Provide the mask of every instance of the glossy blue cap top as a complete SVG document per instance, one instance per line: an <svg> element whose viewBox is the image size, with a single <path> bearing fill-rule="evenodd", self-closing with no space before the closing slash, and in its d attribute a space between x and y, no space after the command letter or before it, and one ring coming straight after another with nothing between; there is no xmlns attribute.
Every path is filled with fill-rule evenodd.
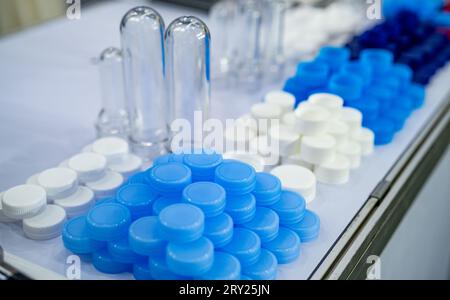
<svg viewBox="0 0 450 300"><path fill-rule="evenodd" d="M278 263L282 264L286 264L295 261L299 257L300 253L300 239L298 235L293 231L284 227L280 227L278 236L273 240L267 243L263 244L263 247L271 252L276 256Z"/></svg>
<svg viewBox="0 0 450 300"><path fill-rule="evenodd" d="M230 242L232 238L233 234L233 220L227 213L223 213L217 216L205 219L205 226L204 235L213 242L215 248L219 248L224 246Z"/></svg>
<svg viewBox="0 0 450 300"><path fill-rule="evenodd" d="M182 196L184 202L194 205L200 208L204 213L206 218L213 217L219 215L224 211L226 203L226 193L223 187L213 182L205 182L201 181L199 182L193 183L188 186L183 190Z"/></svg>
<svg viewBox="0 0 450 300"><path fill-rule="evenodd" d="M254 197L255 195L257 205L264 206L268 206L272 205L277 202L280 198L281 194L281 181L275 176L269 173L256 173L256 184L253 193Z"/></svg>
<svg viewBox="0 0 450 300"><path fill-rule="evenodd" d="M174 204L163 209L159 215L159 223L162 235L166 239L173 242L184 243L190 242L200 238L203 234L204 230L204 213L198 207L188 204L181 203L179 204Z"/></svg>
<svg viewBox="0 0 450 300"><path fill-rule="evenodd" d="M164 252L167 243L162 237L159 226L158 217L154 216L150 216L148 217L144 217L137 220L132 223L129 229L129 234L128 239L131 249L135 252L141 255L148 256Z"/></svg>
<svg viewBox="0 0 450 300"><path fill-rule="evenodd" d="M250 221L241 225L246 228L255 232L260 238L262 243L268 242L276 237L278 233L279 227L279 217L277 213L275 213L272 209L264 207L257 207L255 217Z"/></svg>
<svg viewBox="0 0 450 300"><path fill-rule="evenodd" d="M62 231L62 239L65 247L69 250L76 254L88 254L98 250L104 247L105 243L100 241L92 240L89 233L86 222L86 216L80 216L67 221L65 224Z"/></svg>
<svg viewBox="0 0 450 300"><path fill-rule="evenodd" d="M247 276L255 280L272 280L276 279L278 262L274 254L269 251L265 249L261 249L261 252L258 260L254 264L247 266L243 266L242 273Z"/></svg>
<svg viewBox="0 0 450 300"><path fill-rule="evenodd" d="M222 186L226 191L228 195L242 195L250 193L254 190L256 182L256 174L255 169L251 166L247 164L237 161L233 160L225 160L222 164L217 167L215 171L215 182Z"/></svg>
<svg viewBox="0 0 450 300"><path fill-rule="evenodd" d="M287 227L297 233L299 237L301 242L308 242L314 240L318 236L320 229L320 220L318 216L313 212L307 209L305 215L301 222L294 224L288 225Z"/></svg>
<svg viewBox="0 0 450 300"><path fill-rule="evenodd" d="M165 196L170 196L177 195L181 194L182 190L188 185L192 182L192 174L190 169L186 166L180 163L172 162L174 163L169 162L152 167L147 174L147 182L151 187L154 190L159 194Z"/></svg>
<svg viewBox="0 0 450 300"><path fill-rule="evenodd" d="M240 263L238 259L232 255L224 252L218 251L214 253L214 262L210 270L201 276L195 279L204 280L239 280L241 276L241 267Z"/></svg>
<svg viewBox="0 0 450 300"><path fill-rule="evenodd" d="M181 201L181 196L177 195L179 196L164 197L160 197L155 200L153 204L152 211L154 215L158 216L160 213L164 208L173 204L180 203Z"/></svg>
<svg viewBox="0 0 450 300"><path fill-rule="evenodd" d="M229 243L221 250L236 256L239 260L242 266L250 265L254 263L258 260L261 250L261 241L258 235L252 231L244 228L235 227L233 234L233 237L230 243Z"/></svg>
<svg viewBox="0 0 450 300"><path fill-rule="evenodd" d="M279 201L270 207L272 209L279 215L280 224L293 224L298 222L302 220L304 216L306 208L306 202L303 197L299 194L291 191L286 191L284 190L281 195L281 197Z"/></svg>
<svg viewBox="0 0 450 300"><path fill-rule="evenodd" d="M197 154L186 154L184 157L184 163L191 169L192 173L193 181L212 181L214 178L214 174L216 167L222 163L222 156L219 154L209 154L205 153Z"/></svg>
<svg viewBox="0 0 450 300"><path fill-rule="evenodd" d="M246 194L241 196L227 196L226 207L225 211L231 216L235 224L242 224L250 221L254 218L256 211L256 202L254 194Z"/></svg>
<svg viewBox="0 0 450 300"><path fill-rule="evenodd" d="M342 47L337 47L327 46L321 48L317 57L317 60L321 61L325 61L330 67L333 72L335 72L340 68L348 61L350 57L350 53L349 49Z"/></svg>
<svg viewBox="0 0 450 300"><path fill-rule="evenodd" d="M116 195L117 202L125 206L129 209L134 220L144 216L152 215L152 202L159 196L146 184L128 184L119 189Z"/></svg>
<svg viewBox="0 0 450 300"><path fill-rule="evenodd" d="M122 205L117 203L109 203L100 205L94 207L88 212L86 220L87 225L91 238L101 241L114 241L126 236L129 226L131 223L131 215L129 209Z"/></svg>

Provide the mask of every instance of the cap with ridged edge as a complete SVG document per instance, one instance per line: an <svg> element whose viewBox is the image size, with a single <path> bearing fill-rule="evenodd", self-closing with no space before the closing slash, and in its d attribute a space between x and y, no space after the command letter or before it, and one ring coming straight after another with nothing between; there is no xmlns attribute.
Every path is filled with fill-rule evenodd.
<svg viewBox="0 0 450 300"><path fill-rule="evenodd" d="M159 226L158 221L158 217L154 216L150 216L148 217L144 217L137 220L132 223L129 229L129 234L128 238L131 249L138 254L146 256L151 256L157 254L164 253L167 242L162 237Z"/></svg>
<svg viewBox="0 0 450 300"><path fill-rule="evenodd" d="M253 265L243 267L242 272L243 274L248 276L253 279L258 280L272 280L276 279L278 262L274 254L269 251L265 249L261 249L260 255L257 261Z"/></svg>
<svg viewBox="0 0 450 300"><path fill-rule="evenodd" d="M306 202L304 198L300 194L290 191L283 190L281 194L280 200L269 208L273 209L278 215L281 224L293 224L299 222L304 216L306 208Z"/></svg>
<svg viewBox="0 0 450 300"><path fill-rule="evenodd" d="M219 215L224 211L226 203L226 193L223 187L213 182L209 182L200 181L191 184L184 189L182 195L184 202L194 205L200 208L204 213L206 218L213 217Z"/></svg>
<svg viewBox="0 0 450 300"><path fill-rule="evenodd" d="M92 263L95 268L99 271L103 273L112 274L118 274L126 272L131 271L132 265L130 264L122 263L115 261L109 253L106 248L104 248L97 251L92 254Z"/></svg>
<svg viewBox="0 0 450 300"><path fill-rule="evenodd" d="M151 256L149 259L149 265L150 273L153 279L158 280L188 280L191 278L187 277L178 275L169 270L169 269L166 262L166 257L165 252L163 255L159 255Z"/></svg>
<svg viewBox="0 0 450 300"><path fill-rule="evenodd" d="M279 217L277 213L270 208L262 207L257 207L255 217L249 222L242 224L242 226L246 228L255 232L260 238L262 243L264 243L274 239L277 236L279 228Z"/></svg>
<svg viewBox="0 0 450 300"><path fill-rule="evenodd" d="M70 195L76 188L78 184L78 177L77 173L73 170L68 168L52 168L44 171L40 173L37 179L39 185L43 187L46 191L49 198L63 198Z"/></svg>
<svg viewBox="0 0 450 300"><path fill-rule="evenodd" d="M148 216L152 214L152 205L154 201L158 197L157 193L152 190L149 185L145 184L141 184L129 184L124 186L120 188L116 194L116 199L118 203L123 205L127 207L130 211L133 220L137 219L144 216Z"/></svg>
<svg viewBox="0 0 450 300"><path fill-rule="evenodd" d="M86 216L80 216L66 222L63 228L62 233L62 238L64 246L69 250L76 254L89 254L98 250L106 246L106 243L98 241L91 239L87 226L86 220Z"/></svg>
<svg viewBox="0 0 450 300"><path fill-rule="evenodd" d="M299 237L302 242L307 242L311 241L317 237L319 233L320 229L320 220L318 216L313 212L309 210L306 210L304 218L301 222L295 224L287 225L287 227L295 232Z"/></svg>
<svg viewBox="0 0 450 300"><path fill-rule="evenodd" d="M231 241L233 234L233 220L227 213L223 213L217 216L205 219L205 226L204 235L212 241L216 249L224 246Z"/></svg>
<svg viewBox="0 0 450 300"><path fill-rule="evenodd" d="M131 223L131 215L127 207L117 203L109 203L107 204L99 205L92 208L87 215L87 227L92 238L101 241L110 241L117 240L123 237L128 233L128 229Z"/></svg>
<svg viewBox="0 0 450 300"><path fill-rule="evenodd" d="M234 229L232 241L219 250L232 254L238 258L242 266L246 266L255 263L258 259L261 252L261 241L258 235L254 232L245 228L237 227Z"/></svg>
<svg viewBox="0 0 450 300"><path fill-rule="evenodd" d="M217 166L219 166L222 162L222 156L219 154L209 154L203 153L197 154L186 154L184 157L184 163L191 169L192 173L193 181L199 181L197 180L206 181L212 181L214 178L214 172Z"/></svg>
<svg viewBox="0 0 450 300"><path fill-rule="evenodd" d="M187 186L192 183L192 173L190 169L186 166L180 163L172 163L167 163L161 164L153 167L148 171L146 179L151 188L161 195L166 196L171 196L181 194L183 189Z"/></svg>
<svg viewBox="0 0 450 300"><path fill-rule="evenodd" d="M153 214L154 215L158 216L163 209L171 205L179 203L182 201L181 196L177 195L177 196L164 197L160 197L155 200L153 204L152 210Z"/></svg>
<svg viewBox="0 0 450 300"><path fill-rule="evenodd" d="M123 263L127 263L134 264L139 262L145 260L145 257L138 254L131 249L128 239L126 237L119 240L115 241L108 242L107 247L109 253L115 261Z"/></svg>
<svg viewBox="0 0 450 300"><path fill-rule="evenodd" d="M254 194L247 194L240 196L227 196L227 200L226 207L225 211L231 216L235 224L242 224L250 221L254 218L256 211L256 202Z"/></svg>
<svg viewBox="0 0 450 300"><path fill-rule="evenodd" d="M233 160L225 160L221 165L216 168L215 173L215 177L214 181L223 187L226 191L228 195L243 195L251 192L254 190L256 182L256 174L255 169L251 166L247 164L237 161Z"/></svg>
<svg viewBox="0 0 450 300"><path fill-rule="evenodd" d="M178 204L174 204L163 209L158 216L161 232L164 239L179 243L185 243L193 241L201 237L204 231L204 214L201 209L191 204L180 203Z"/></svg>
<svg viewBox="0 0 450 300"><path fill-rule="evenodd" d="M94 202L94 195L93 191L88 188L84 186L79 186L75 193L65 198L54 200L54 204L55 204L63 208L66 212L68 218L72 218L84 214L86 214L89 209L93 206Z"/></svg>
<svg viewBox="0 0 450 300"><path fill-rule="evenodd" d="M147 262L147 260L133 264L133 277L137 280L153 280L153 278L150 271L149 265Z"/></svg>
<svg viewBox="0 0 450 300"><path fill-rule="evenodd" d="M19 185L8 190L3 194L2 201L2 210L4 215L10 218L20 220L20 219L29 218L36 215L41 212L45 207L47 203L46 193L45 189L39 186L35 185Z"/></svg>
<svg viewBox="0 0 450 300"><path fill-rule="evenodd" d="M218 251L214 253L214 262L210 270L201 276L195 279L202 280L239 280L241 275L241 266L239 260L234 256L230 254L223 252Z"/></svg>
<svg viewBox="0 0 450 300"><path fill-rule="evenodd" d="M268 206L272 205L278 201L279 201L281 193L281 181L275 176L269 173L256 173L256 183L255 188L252 193L255 196L257 205Z"/></svg>
<svg viewBox="0 0 450 300"><path fill-rule="evenodd" d="M297 234L293 231L284 227L280 227L278 236L273 240L267 243L263 244L263 247L271 252L276 256L278 263L282 264L286 264L295 261L299 257L300 253L300 239Z"/></svg>
<svg viewBox="0 0 450 300"><path fill-rule="evenodd" d="M66 212L60 207L56 205L47 205L43 211L39 214L30 218L24 219L22 223L23 225L23 230L26 236L31 239L38 240L46 240L54 238L60 235L64 224L66 220Z"/></svg>

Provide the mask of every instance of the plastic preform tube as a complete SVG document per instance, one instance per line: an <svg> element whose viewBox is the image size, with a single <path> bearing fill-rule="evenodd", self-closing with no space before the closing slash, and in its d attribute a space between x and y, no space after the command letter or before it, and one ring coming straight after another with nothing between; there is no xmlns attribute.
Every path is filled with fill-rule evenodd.
<svg viewBox="0 0 450 300"><path fill-rule="evenodd" d="M349 140L349 141L339 145L336 150L338 154L339 154L347 158L350 163L350 168L353 169L358 169L361 163L362 149L359 143L354 141Z"/></svg>
<svg viewBox="0 0 450 300"><path fill-rule="evenodd" d="M149 265L150 273L153 279L156 280L187 280L191 278L187 277L186 277L178 275L169 270L169 269L166 262L166 256L165 254L163 255L156 255L149 258Z"/></svg>
<svg viewBox="0 0 450 300"><path fill-rule="evenodd" d="M123 176L121 174L111 171L107 170L104 176L98 180L85 183L85 185L93 191L97 199L107 197L113 196L117 189L123 184L124 180Z"/></svg>
<svg viewBox="0 0 450 300"><path fill-rule="evenodd" d="M381 118L372 124L371 124L369 128L374 132L375 136L375 145L382 145L389 144L393 139L395 132L395 128L394 124L391 120L383 118Z"/></svg>
<svg viewBox="0 0 450 300"><path fill-rule="evenodd" d="M372 68L374 75L386 73L392 66L394 58L392 53L390 51L381 49L366 49L361 52L361 61L369 64Z"/></svg>
<svg viewBox="0 0 450 300"><path fill-rule="evenodd" d="M330 112L324 108L314 105L307 105L303 106L299 106L295 112L297 117L296 128L299 133L303 135L317 135L321 134L325 132L327 128L327 123L331 116Z"/></svg>
<svg viewBox="0 0 450 300"><path fill-rule="evenodd" d="M129 152L129 146L126 140L122 139L118 137L107 137L96 140L92 145L92 152L102 155L106 158L108 163L112 163L121 161L125 155Z"/></svg>
<svg viewBox="0 0 450 300"><path fill-rule="evenodd" d="M201 276L195 279L202 280L239 280L241 276L241 267L240 263L238 259L232 255L224 252L218 251L214 253L214 262L210 270Z"/></svg>
<svg viewBox="0 0 450 300"><path fill-rule="evenodd" d="M2 199L2 211L5 216L12 219L19 220L32 217L42 212L45 208L47 204L46 192L42 187L34 185L19 185L8 190L4 192Z"/></svg>
<svg viewBox="0 0 450 300"><path fill-rule="evenodd" d="M136 183L146 184L146 172L139 172L129 177L127 181L128 184L138 184Z"/></svg>
<svg viewBox="0 0 450 300"><path fill-rule="evenodd" d="M362 114L359 110L349 107L344 107L341 112L341 115L340 120L344 122L348 125L350 130L357 129L355 128L360 128L362 125L363 116Z"/></svg>
<svg viewBox="0 0 450 300"><path fill-rule="evenodd" d="M182 199L181 200L181 196L174 196L170 197L160 197L155 200L153 204L152 210L153 214L154 215L158 216L163 209L173 204L181 203Z"/></svg>
<svg viewBox="0 0 450 300"><path fill-rule="evenodd" d="M72 194L77 188L78 184L77 173L71 169L65 168L52 168L46 170L39 174L38 179L39 185L43 187L46 191L48 197L52 199L64 198Z"/></svg>
<svg viewBox="0 0 450 300"><path fill-rule="evenodd" d="M253 194L256 200L256 204L259 206L269 206L274 204L280 200L281 194L281 181L275 176L269 173L260 173L262 172L256 174L256 184L254 189Z"/></svg>
<svg viewBox="0 0 450 300"><path fill-rule="evenodd" d="M272 140L279 144L279 154L282 156L287 156L295 153L298 147L300 139L300 135L295 130L283 125L273 126L269 129L269 135Z"/></svg>
<svg viewBox="0 0 450 300"><path fill-rule="evenodd" d="M250 221L246 223L242 224L242 226L256 233L260 238L262 243L264 243L272 240L278 235L279 225L279 218L278 214L271 209L266 207L257 207L256 210L255 217Z"/></svg>
<svg viewBox="0 0 450 300"><path fill-rule="evenodd" d="M302 196L297 193L290 191L283 191L280 200L270 207L273 210L279 215L280 225L291 224L297 223L303 219L306 207L306 202Z"/></svg>
<svg viewBox="0 0 450 300"><path fill-rule="evenodd" d="M125 178L127 178L135 174L141 170L143 162L141 158L136 155L132 154L128 154L124 155L121 161L113 163L108 164L108 167L113 171L119 173Z"/></svg>
<svg viewBox="0 0 450 300"><path fill-rule="evenodd" d="M317 61L311 61L307 62L303 62L298 65L297 70L296 76L303 85L308 88L314 88L322 86L326 84L330 71L330 70L326 63Z"/></svg>
<svg viewBox="0 0 450 300"><path fill-rule="evenodd" d="M261 249L260 255L257 261L253 264L249 266L244 266L242 270L243 274L255 280L272 280L276 279L278 262L274 254L269 251L265 249Z"/></svg>
<svg viewBox="0 0 450 300"><path fill-rule="evenodd" d="M273 104L277 105L282 108L283 114L285 114L292 111L293 111L295 103L295 96L289 93L282 91L272 91L268 93L267 93L264 98L265 103Z"/></svg>
<svg viewBox="0 0 450 300"><path fill-rule="evenodd" d="M202 237L194 241L187 243L177 243L169 242L167 247L166 258L167 264L170 270L174 273L183 276L201 276L210 270L213 264L214 258L214 247L212 242L208 238Z"/></svg>
<svg viewBox="0 0 450 300"><path fill-rule="evenodd" d="M132 250L127 237L121 239L116 241L112 241L107 243L107 248L109 253L114 260L121 263L134 264L139 262L145 260L145 257L138 254Z"/></svg>
<svg viewBox="0 0 450 300"><path fill-rule="evenodd" d="M233 234L233 220L227 213L223 213L217 216L208 218L205 219L205 225L204 236L208 238L213 243L215 248L220 248L224 246L230 242L232 238Z"/></svg>
<svg viewBox="0 0 450 300"><path fill-rule="evenodd" d="M339 116L339 115L344 103L343 99L337 95L326 93L317 93L312 95L308 98L308 102L323 107L329 111L332 115L333 116Z"/></svg>
<svg viewBox="0 0 450 300"><path fill-rule="evenodd" d="M251 113L254 118L258 120L265 119L280 119L283 113L283 110L277 105L269 103L257 103L259 104L254 104L251 108Z"/></svg>
<svg viewBox="0 0 450 300"><path fill-rule="evenodd" d="M333 160L327 162L323 164L317 165L314 172L318 181L325 184L338 185L344 184L348 182L350 177L350 163L349 159L345 156L340 154L336 154Z"/></svg>
<svg viewBox="0 0 450 300"><path fill-rule="evenodd" d="M109 203L95 206L88 212L86 222L91 237L96 240L103 241L112 241L117 240L126 236L128 232L128 229L131 223L131 215L128 209L123 205L116 203Z"/></svg>
<svg viewBox="0 0 450 300"><path fill-rule="evenodd" d="M192 181L210 181L214 180L214 174L216 167L222 163L222 155L213 153L211 154L202 153L200 154L188 154L184 155L184 163L191 169L192 173Z"/></svg>
<svg viewBox="0 0 450 300"><path fill-rule="evenodd" d="M350 52L347 48L326 46L328 47L322 47L319 51L319 53L317 57L317 61L324 62L328 65L329 65L331 70L334 72L338 70L349 60L350 56Z"/></svg>
<svg viewBox="0 0 450 300"><path fill-rule="evenodd" d="M194 205L200 208L203 212L206 218L214 217L222 214L225 209L226 201L226 193L224 189L219 185L215 183L211 182L196 182L186 187L183 191L182 197L184 202Z"/></svg>
<svg viewBox="0 0 450 300"><path fill-rule="evenodd" d="M362 96L363 86L363 81L359 77L349 74L341 73L331 77L330 82L327 88L334 94L338 95L344 99L349 102L357 100Z"/></svg>
<svg viewBox="0 0 450 300"><path fill-rule="evenodd" d="M148 217L144 217L137 220L132 223L129 229L129 234L128 239L131 249L136 253L140 255L147 256L151 256L164 253L167 242L163 239L161 231L159 225L158 217L154 216L150 216Z"/></svg>
<svg viewBox="0 0 450 300"><path fill-rule="evenodd" d="M104 248L97 251L92 254L92 263L95 268L99 271L103 273L112 274L118 274L126 272L131 271L132 265L130 264L122 263L115 261L109 253L106 248Z"/></svg>
<svg viewBox="0 0 450 300"><path fill-rule="evenodd" d="M286 264L290 263L294 261L299 257L300 253L300 239L298 235L293 231L289 229L284 227L280 227L278 236L273 240L267 243L263 243L263 248L268 250L275 255L279 264Z"/></svg>
<svg viewBox="0 0 450 300"><path fill-rule="evenodd" d="M306 136L302 137L301 141L300 152L300 156L303 160L312 164L321 164L326 162L332 159L335 153L336 141L334 137L330 135L324 134L325 135L311 136Z"/></svg>
<svg viewBox="0 0 450 300"><path fill-rule="evenodd" d="M78 173L78 179L82 182L94 181L100 179L104 174L106 168L107 162L106 158L102 155L94 153L81 153L76 155L69 159L66 166Z"/></svg>
<svg viewBox="0 0 450 300"><path fill-rule="evenodd" d="M270 168L272 164L268 163L261 155L245 152L227 152L223 154L223 158L227 160L233 160L238 161L242 163L248 164L250 166L254 168L255 172L261 172L265 171Z"/></svg>
<svg viewBox="0 0 450 300"><path fill-rule="evenodd" d="M306 210L305 215L302 221L298 223L286 226L290 229L297 233L299 237L301 242L304 243L309 242L314 240L318 237L320 229L320 220L318 216L313 212L309 210Z"/></svg>
<svg viewBox="0 0 450 300"><path fill-rule="evenodd" d="M54 205L47 205L43 211L37 215L23 220L23 230L26 236L31 239L38 240L46 240L58 237L61 233L64 224L66 220L66 215L65 211L61 207Z"/></svg>
<svg viewBox="0 0 450 300"><path fill-rule="evenodd" d="M233 223L237 225L245 223L250 221L254 218L256 211L256 202L254 194L247 194L240 196L227 196L226 207L225 212L230 215L233 220Z"/></svg>
<svg viewBox="0 0 450 300"><path fill-rule="evenodd" d="M2 202L3 194L5 193L0 193L0 223L12 223L17 221L17 220L10 218L4 215L2 206Z"/></svg>
<svg viewBox="0 0 450 300"><path fill-rule="evenodd" d="M80 216L70 220L64 224L62 231L62 238L64 246L73 253L81 255L85 254L89 254L99 250L100 249L105 247L105 242L97 241L90 238L90 234L88 230L86 220L86 216Z"/></svg>
<svg viewBox="0 0 450 300"><path fill-rule="evenodd" d="M194 241L198 239L203 235L204 229L204 213L197 207L189 204L181 203L179 204L174 204L163 209L158 216L162 237L170 241L180 243L186 243Z"/></svg>
<svg viewBox="0 0 450 300"><path fill-rule="evenodd" d="M153 280L153 278L150 271L149 265L146 260L145 261L133 264L133 277L137 280Z"/></svg>
<svg viewBox="0 0 450 300"><path fill-rule="evenodd" d="M230 243L229 243L224 247L220 250L229 253L237 258L240 262L242 267L250 265L256 262L260 256L261 250L261 241L258 235L252 231L244 228L236 227L233 233L233 237Z"/></svg>
<svg viewBox="0 0 450 300"><path fill-rule="evenodd" d="M250 193L254 190L256 182L256 174L255 169L251 166L247 164L237 161L233 160L225 160L221 165L216 168L215 173L215 182L222 186L226 191L228 195L242 195Z"/></svg>
<svg viewBox="0 0 450 300"><path fill-rule="evenodd" d="M290 190L298 193L303 196L307 203L309 203L314 200L316 192L316 179L314 173L310 170L306 168L300 166L294 165L285 165L274 168L271 173L279 178L282 184L283 189Z"/></svg>
<svg viewBox="0 0 450 300"><path fill-rule="evenodd" d="M75 193L65 198L54 200L54 204L59 206L63 208L66 212L68 219L82 215L86 214L93 205L94 203L94 195L93 191L88 188L83 186L79 186Z"/></svg>
<svg viewBox="0 0 450 300"><path fill-rule="evenodd" d="M119 189L116 195L116 199L118 203L123 205L128 208L131 214L132 219L135 220L145 216L150 216L152 213L152 208L153 202L157 199L158 195L145 184L128 184Z"/></svg>
<svg viewBox="0 0 450 300"><path fill-rule="evenodd" d="M336 142L336 146L348 140L350 133L351 133L349 127L345 122L338 120L332 120L328 123L328 127L326 133L334 138Z"/></svg>
<svg viewBox="0 0 450 300"><path fill-rule="evenodd" d="M287 157L282 157L281 160L281 164L284 165L297 165L303 167L312 171L314 170L314 164L312 164L303 160L299 154L295 154Z"/></svg>
<svg viewBox="0 0 450 300"><path fill-rule="evenodd" d="M361 148L362 155L366 155L365 156L369 155L373 152L374 148L375 138L373 131L367 128L357 128L359 129L354 129L350 134L350 139L354 140L360 144Z"/></svg>
<svg viewBox="0 0 450 300"><path fill-rule="evenodd" d="M147 175L147 182L151 187L154 190L158 193L163 196L168 196L181 195L183 189L187 186L192 183L192 173L190 169L186 166L180 163L167 163L165 164L157 165L150 169Z"/></svg>

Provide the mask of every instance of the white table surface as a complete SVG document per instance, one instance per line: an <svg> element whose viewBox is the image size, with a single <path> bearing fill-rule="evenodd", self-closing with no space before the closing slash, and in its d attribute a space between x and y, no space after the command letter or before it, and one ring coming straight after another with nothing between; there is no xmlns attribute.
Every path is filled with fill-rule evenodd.
<svg viewBox="0 0 450 300"><path fill-rule="evenodd" d="M82 10L82 20L74 21L63 19L53 21L26 31L0 39L0 191L22 183L31 175L44 169L54 166L74 154L95 138L94 122L100 106L100 89L97 70L90 60L108 46L119 46L119 21L126 11L142 1L117 1ZM309 207L321 217L321 231L318 240L302 246L301 256L296 262L279 267L279 279L304 279L308 278L384 176L398 159L427 121L440 106L450 88L450 67L446 67L434 80L427 91L427 101L425 107L415 112L408 121L403 131L396 136L394 142L389 145L377 148L374 154L364 159L361 167L352 173L350 183L338 187L319 184L317 197ZM25 238L18 224L0 224L0 244L6 251L61 274L66 274L66 259L70 253L64 249L60 238L39 242ZM220 118L237 117L247 111L252 103L259 101L267 88L251 95L230 91L213 94L213 115ZM167 24L182 14L193 14L207 18L201 13L185 8L155 4ZM82 263L82 279L125 279L132 278L130 274L108 275L99 273L88 263Z"/></svg>

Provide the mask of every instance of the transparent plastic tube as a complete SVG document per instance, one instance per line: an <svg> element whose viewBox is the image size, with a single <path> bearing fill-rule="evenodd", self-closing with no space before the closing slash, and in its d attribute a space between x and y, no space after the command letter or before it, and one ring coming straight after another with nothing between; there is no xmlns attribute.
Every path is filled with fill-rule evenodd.
<svg viewBox="0 0 450 300"><path fill-rule="evenodd" d="M168 108L165 77L164 72L165 63L164 52L164 32L165 26L162 18L156 11L148 7L136 7L127 12L122 20L120 29L121 33L124 67L126 93L131 129L129 140L133 151L143 158L150 159L167 151L168 133Z"/></svg>
<svg viewBox="0 0 450 300"><path fill-rule="evenodd" d="M180 149L174 149L174 146L181 147L185 150L193 145L196 149L201 148L203 127L203 123L209 118L210 108L210 35L208 28L200 19L190 16L183 16L173 21L168 27L165 35L166 43L166 71L171 118L173 131L171 136L173 137L182 130L186 134L187 128L180 129L179 126L189 122L190 128L189 136L184 136L181 143L171 146L172 151L176 152Z"/></svg>
<svg viewBox="0 0 450 300"><path fill-rule="evenodd" d="M129 121L125 106L125 100L122 63L122 55L120 50L116 48L111 47L104 50L97 61L99 71L102 96L102 106L96 122L97 137L116 136L126 137L129 132Z"/></svg>

